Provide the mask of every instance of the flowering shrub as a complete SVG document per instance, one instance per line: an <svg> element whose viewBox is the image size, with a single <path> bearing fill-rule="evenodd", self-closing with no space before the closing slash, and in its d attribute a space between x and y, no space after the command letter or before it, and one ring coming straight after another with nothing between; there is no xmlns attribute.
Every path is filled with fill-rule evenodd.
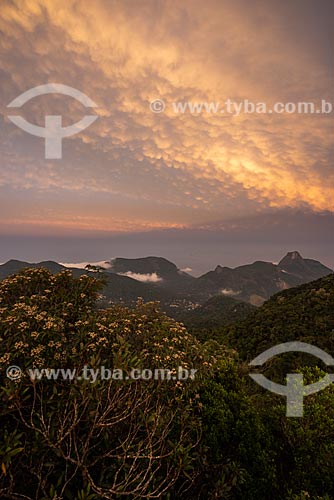
<svg viewBox="0 0 334 500"><path fill-rule="evenodd" d="M0 415L1 426L5 431L5 440L12 453L3 456L0 486L1 497L24 494L26 498L75 498L74 493L92 498L141 497L153 498L170 489L183 475L182 487L191 482L194 474L190 451L197 446L201 432L200 419L201 404L197 389L201 379L214 365L214 357L205 354L199 343L188 334L183 326L161 314L156 305L139 303L134 311L118 306L105 310L98 310L95 305L100 286L99 280L84 276L74 280L69 271L54 275L43 269L30 269L3 281L0 286L1 392L2 409ZM81 369L85 365L95 368L102 365L127 370L136 367L173 369L179 366L199 369L199 381L131 380L127 381L97 380L94 384L86 380L30 380L27 369L59 367ZM5 377L5 368L10 365L18 365L22 370L21 380L11 380Z"/></svg>
<svg viewBox="0 0 334 500"><path fill-rule="evenodd" d="M108 309L97 309L97 298L102 285L100 280L85 276L76 279L67 271L54 276L44 269L29 269L0 282L0 498L51 500L74 500L160 498L167 500L178 499L259 498L273 480L272 461L268 456L266 431L244 393L243 384L234 361L235 353L214 342L203 345L190 335L184 327L161 313L155 303L143 304L140 300L134 311L118 305ZM86 366L94 369L104 366L110 369L120 369L127 373L133 368L152 369L169 368L173 375L179 367L198 370L194 379L178 380L96 379L93 384L90 379L31 379L27 370L54 368L75 369L78 373ZM22 369L22 378L12 380L6 376L6 369L14 364Z"/></svg>

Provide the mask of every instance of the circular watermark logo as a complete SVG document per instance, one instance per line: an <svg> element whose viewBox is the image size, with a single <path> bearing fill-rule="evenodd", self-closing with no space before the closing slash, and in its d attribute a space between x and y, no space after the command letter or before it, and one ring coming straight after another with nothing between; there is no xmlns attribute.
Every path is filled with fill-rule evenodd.
<svg viewBox="0 0 334 500"><path fill-rule="evenodd" d="M15 381L20 379L22 375L22 371L19 366L13 365L11 366L9 366L6 371L6 376L11 380Z"/></svg>
<svg viewBox="0 0 334 500"><path fill-rule="evenodd" d="M274 393L285 396L287 400L286 417L302 417L304 405L303 400L305 396L318 392L334 382L334 374L327 374L320 381L308 385L304 385L303 380L303 375L299 373L288 373L286 376L287 385L282 385L274 382L268 379L263 375L258 373L250 373L250 377L261 386ZM263 352L255 358L248 364L251 366L261 366L270 359L279 354L291 352L302 352L316 356L320 359L328 366L334 366L334 358L326 352L315 346L304 342L294 341L277 345Z"/></svg>
<svg viewBox="0 0 334 500"><path fill-rule="evenodd" d="M45 115L45 128L33 124L27 121L23 117L16 115L8 115L10 121L23 130L32 135L45 138L45 159L62 159L62 142L63 138L69 137L78 133L90 126L98 117L97 115L87 115L73 125L66 127L62 127L62 116L58 115ZM7 108L19 108L36 96L58 93L72 97L87 107L93 108L98 106L89 97L77 89L62 84L52 83L40 85L30 89L17 97L7 105Z"/></svg>
<svg viewBox="0 0 334 500"><path fill-rule="evenodd" d="M150 106L151 111L154 113L160 113L164 111L166 107L166 105L164 101L160 99L156 99L156 100L151 101Z"/></svg>

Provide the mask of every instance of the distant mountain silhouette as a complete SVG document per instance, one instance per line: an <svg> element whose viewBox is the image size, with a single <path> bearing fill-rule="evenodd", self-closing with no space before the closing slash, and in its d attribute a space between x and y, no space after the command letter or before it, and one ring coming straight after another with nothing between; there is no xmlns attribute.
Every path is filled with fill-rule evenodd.
<svg viewBox="0 0 334 500"><path fill-rule="evenodd" d="M172 296L169 295L167 291L163 290L154 284L143 283L132 278L114 273L110 272L104 272L104 276L106 280L107 284L103 292L104 297L106 301L132 303L136 301L139 296L146 301L156 300L172 300ZM0 266L0 280L18 272L26 268L46 268L52 273L56 274L65 270L70 270L76 278L84 274L94 276L94 272L87 269L72 268L68 268L53 261L45 261L37 263L29 263L16 260L11 260Z"/></svg>
<svg viewBox="0 0 334 500"><path fill-rule="evenodd" d="M0 279L3 279L13 274L15 274L22 270L26 268L44 268L48 269L51 273L57 273L67 268L53 261L45 261L37 263L30 263L22 261L12 259L4 264L0 265Z"/></svg>
<svg viewBox="0 0 334 500"><path fill-rule="evenodd" d="M107 284L103 293L107 301L131 303L136 301L137 297L141 297L145 300L158 300L169 307L175 300L180 301L172 307L187 307L187 301L196 304L202 304L212 297L218 296L236 299L258 306L279 291L307 283L333 273L333 271L316 260L304 259L297 250L289 253L277 264L260 261L234 268L224 267L218 265L214 270L196 278L182 271L173 263L164 258L151 256L137 259L118 258L105 262L107 268L100 271L104 273ZM44 267L54 274L66 269L70 269L74 276L93 273L92 270L66 267L53 261L46 261L33 264L16 260L11 260L0 266L0 280L25 268L33 268Z"/></svg>
<svg viewBox="0 0 334 500"><path fill-rule="evenodd" d="M279 262L278 267L283 270L292 275L296 276L305 282L311 281L327 275L334 272L319 262L315 260L311 259L303 259L299 252L295 251L290 252Z"/></svg>
<svg viewBox="0 0 334 500"><path fill-rule="evenodd" d="M234 269L218 266L213 270L199 277L193 285L191 292L198 300L221 293L250 303L256 305L260 305L271 296L279 291L300 285L320 278L333 273L333 271L317 261L309 259L303 259L299 253L295 251L287 254L277 265L269 262L257 261L252 264L240 266Z"/></svg>
<svg viewBox="0 0 334 500"><path fill-rule="evenodd" d="M131 277L137 275L137 279L155 282L161 287L169 289L175 293L185 292L193 281L195 281L195 278L188 274L182 271L173 263L164 258L160 257L148 256L150 257L132 259L122 258L116 258L110 262L110 269L106 270L118 274L127 275Z"/></svg>

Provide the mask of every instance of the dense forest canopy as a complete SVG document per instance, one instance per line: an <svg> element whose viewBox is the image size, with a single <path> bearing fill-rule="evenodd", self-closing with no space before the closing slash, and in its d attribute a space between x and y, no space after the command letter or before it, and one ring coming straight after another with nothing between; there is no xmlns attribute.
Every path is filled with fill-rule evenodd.
<svg viewBox="0 0 334 500"><path fill-rule="evenodd" d="M334 277L330 276L302 287L281 292L240 322L204 330L200 341L182 325L159 311L158 303L140 303L132 310L121 305L102 310L95 305L102 286L101 279L86 276L74 277L68 270L55 275L44 269L27 269L0 282L0 357L1 361L0 460L0 497L5 498L90 500L123 498L202 499L329 499L334 497L334 392L332 386L306 399L304 418L286 418L285 399L264 391L249 378L248 360L274 344L297 339L312 343L331 352L334 338ZM28 370L39 368L67 368L81 372L84 366L116 368L128 373L133 369L169 368L174 374L179 366L197 369L195 378L184 380L101 380L31 379ZM294 358L295 370L302 369L306 380L313 381L323 376L323 367L314 363L298 367ZM6 368L14 365L20 367L23 376L15 380L6 377ZM277 362L274 366L274 374L282 368Z"/></svg>

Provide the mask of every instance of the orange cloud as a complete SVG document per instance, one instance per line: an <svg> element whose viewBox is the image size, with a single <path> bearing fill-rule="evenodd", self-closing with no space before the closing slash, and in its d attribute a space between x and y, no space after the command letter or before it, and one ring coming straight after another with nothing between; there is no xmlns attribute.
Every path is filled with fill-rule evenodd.
<svg viewBox="0 0 334 500"><path fill-rule="evenodd" d="M331 160L333 115L242 115L235 117L203 113L197 116L175 113L171 103L178 101L216 101L249 99L268 103L333 98L333 81L324 57L313 46L311 15L290 7L296 22L292 26L286 16L290 8L275 1L257 2L214 0L205 3L195 0L180 3L172 0L161 3L145 0L136 3L126 0L122 2L62 0L23 0L12 3L5 0L1 13L0 26L6 36L2 49L4 73L11 76L4 87L8 102L17 92L47 81L61 81L78 87L99 104L99 119L94 126L66 142L67 154L61 165L37 161L37 141L30 152L8 153L7 160L12 167L3 169L0 185L21 189L54 190L70 190L76 200L87 187L96 194L103 193L119 197L117 211L134 221L141 203L143 220L153 227L163 219L165 224L191 225L194 215L199 223L260 209L309 206L315 211L334 210L334 172L329 167ZM149 102L157 97L166 100L166 112L159 114L151 113ZM45 101L43 108L31 107L30 117L41 120L54 104ZM298 26L298 14L310 28L311 44ZM130 230L139 224L114 223L110 215L108 227L126 227ZM6 128L18 143L24 137L7 124ZM70 116L78 111L73 103L65 106ZM102 222L92 219L86 223L100 228ZM156 207L156 221L149 204ZM59 209L59 223L66 225ZM74 207L68 204L67 209L74 215ZM74 218L73 223L84 224ZM167 212L173 215L167 221Z"/></svg>

